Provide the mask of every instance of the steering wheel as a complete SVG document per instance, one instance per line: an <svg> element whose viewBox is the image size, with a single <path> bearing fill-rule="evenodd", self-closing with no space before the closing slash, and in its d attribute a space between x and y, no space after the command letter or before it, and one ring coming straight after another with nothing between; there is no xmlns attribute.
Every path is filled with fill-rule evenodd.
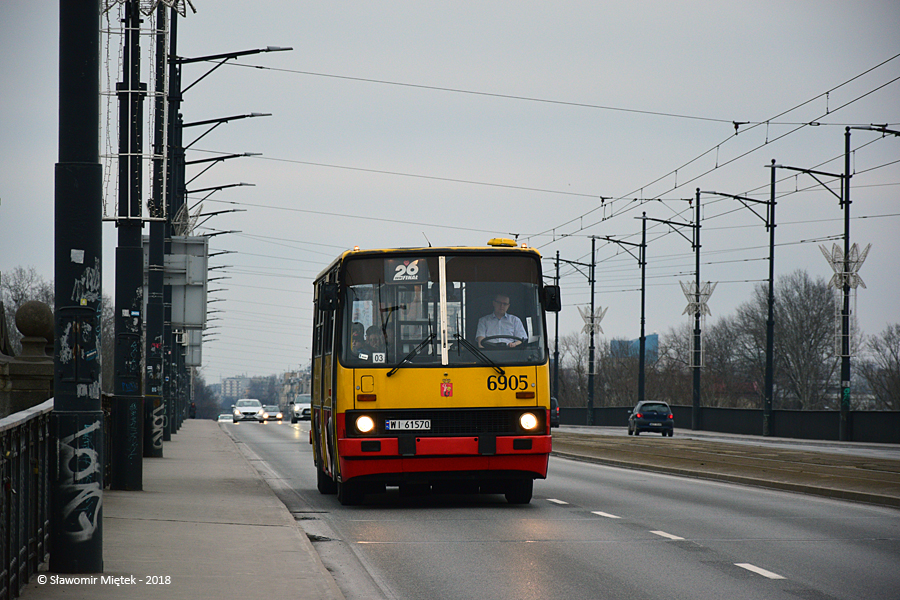
<svg viewBox="0 0 900 600"><path fill-rule="evenodd" d="M501 342L489 343L489 347L492 349L500 349L507 348L505 349L524 348L527 342L527 338L522 338L509 335L492 335L484 337L481 341L482 345L493 340L510 340L510 339L521 342L520 345L513 348L509 347L508 342Z"/></svg>

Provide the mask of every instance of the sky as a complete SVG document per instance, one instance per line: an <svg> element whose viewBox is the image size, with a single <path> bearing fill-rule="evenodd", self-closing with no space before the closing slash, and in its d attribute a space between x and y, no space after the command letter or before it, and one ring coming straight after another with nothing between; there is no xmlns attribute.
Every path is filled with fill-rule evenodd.
<svg viewBox="0 0 900 600"><path fill-rule="evenodd" d="M493 237L512 237L540 250L551 275L556 252L563 261L591 262L591 237L596 238L596 305L607 311L601 325L604 338L636 339L640 334L641 269L625 248L640 242L641 217L691 223L696 189L769 200L771 163L838 174L844 170L845 127L880 124L900 130L900 2L541 2L515 1L298 3L290 1L191 0L196 10L178 19L177 54L186 58L272 46L291 47L291 51L258 54L227 63L186 91L182 108L185 123L256 112L272 115L221 124L190 147L187 160L244 152L262 154L220 162L206 172L189 166L189 190L240 183L253 185L218 190L201 203L203 212L241 210L200 219L195 234L225 233L210 238L212 280L202 373L209 384L234 375L270 375L307 366L310 357L312 279L341 251L354 247L480 246ZM53 172L57 157L59 16L42 2L6 0L0 7L0 272L32 265L49 280L53 277ZM856 316L863 334L877 334L900 319L900 138L854 128L851 133L851 243L873 244L860 273L867 288L858 290ZM713 320L730 315L768 278L769 237L762 218L733 199L701 193L701 279L718 283L709 305ZM808 174L777 168L775 279L799 269L826 280L833 274L819 246L843 245L843 212L836 197ZM695 280L692 244L664 223L647 221L646 332L664 334L689 322L681 285ZM578 332L583 323L577 308L591 305L587 275L565 263L561 266L564 310L559 315L559 335ZM103 292L114 296L116 227L107 221L104 229ZM100 80L105 92L116 86L121 35L102 35L103 61L113 72ZM185 64L183 88L202 77L212 64ZM100 122L115 121L115 101L102 96ZM840 189L835 178L819 177L835 191ZM186 143L204 129L185 129ZM144 65L150 65L150 44L145 41ZM190 194L192 205L206 194ZM114 197L105 210L115 215Z"/></svg>

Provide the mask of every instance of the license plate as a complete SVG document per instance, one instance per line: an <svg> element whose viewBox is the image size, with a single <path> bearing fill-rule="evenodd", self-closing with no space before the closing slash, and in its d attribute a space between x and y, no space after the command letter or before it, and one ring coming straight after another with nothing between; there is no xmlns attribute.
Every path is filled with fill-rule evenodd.
<svg viewBox="0 0 900 600"><path fill-rule="evenodd" d="M657 422L653 422L649 424L652 426L662 426L662 423Z"/></svg>
<svg viewBox="0 0 900 600"><path fill-rule="evenodd" d="M400 431L423 430L430 430L431 426L430 420L387 420L385 424L385 429L388 431Z"/></svg>

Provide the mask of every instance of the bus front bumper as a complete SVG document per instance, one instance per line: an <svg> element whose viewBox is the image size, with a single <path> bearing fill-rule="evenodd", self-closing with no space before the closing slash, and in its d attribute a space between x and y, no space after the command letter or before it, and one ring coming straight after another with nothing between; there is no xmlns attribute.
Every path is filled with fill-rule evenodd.
<svg viewBox="0 0 900 600"><path fill-rule="evenodd" d="M551 435L536 436L472 436L450 437L419 437L413 436L369 438L342 438L338 440L342 480L369 475L410 473L469 472L501 471L508 472L526 472L537 478L546 478L548 459L551 449Z"/></svg>

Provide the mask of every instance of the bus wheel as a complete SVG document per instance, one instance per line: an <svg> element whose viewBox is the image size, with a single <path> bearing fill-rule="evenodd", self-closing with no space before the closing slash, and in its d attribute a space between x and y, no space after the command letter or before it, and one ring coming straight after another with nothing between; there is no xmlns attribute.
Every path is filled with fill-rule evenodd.
<svg viewBox="0 0 900 600"><path fill-rule="evenodd" d="M511 504L529 504L532 498L533 488L533 479L523 479L511 482L508 486L505 495L506 500Z"/></svg>
<svg viewBox="0 0 900 600"><path fill-rule="evenodd" d="M360 485L356 482L337 482L337 494L339 502L345 506L354 506L362 503L364 494Z"/></svg>
<svg viewBox="0 0 900 600"><path fill-rule="evenodd" d="M333 479L324 472L321 465L317 465L317 488L320 493L326 495L334 495L337 491L337 487Z"/></svg>

